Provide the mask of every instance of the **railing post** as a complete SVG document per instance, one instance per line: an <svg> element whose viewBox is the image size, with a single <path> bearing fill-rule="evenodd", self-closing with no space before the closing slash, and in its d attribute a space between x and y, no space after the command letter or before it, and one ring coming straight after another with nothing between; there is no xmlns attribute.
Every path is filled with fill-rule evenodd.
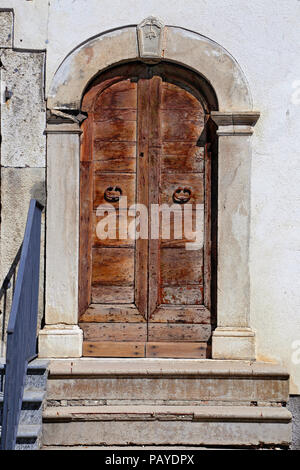
<svg viewBox="0 0 300 470"><path fill-rule="evenodd" d="M20 255L20 261L7 331L7 343L4 392L2 432L1 437L1 450L9 450L15 448L18 427L22 404L24 387L28 363L36 354L37 319L38 313L39 278L41 225L41 214L43 207L39 202L33 199L30 203L22 248ZM12 268L6 279L13 276Z"/></svg>

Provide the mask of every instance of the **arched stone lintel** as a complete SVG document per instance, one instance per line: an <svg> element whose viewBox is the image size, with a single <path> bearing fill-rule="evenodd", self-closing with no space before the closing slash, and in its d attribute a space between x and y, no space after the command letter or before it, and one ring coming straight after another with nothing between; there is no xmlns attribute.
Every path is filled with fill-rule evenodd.
<svg viewBox="0 0 300 470"><path fill-rule="evenodd" d="M200 74L208 81L214 90L218 99L219 111L234 112L252 110L252 97L246 79L241 69L235 60L225 49L215 42L199 34L178 27L166 26L164 32L161 60L165 60L183 65ZM98 73L116 64L141 59L138 44L137 27L131 26L114 30L91 39L77 48L65 58L54 75L48 95L48 109L80 110L82 97L87 86Z"/></svg>

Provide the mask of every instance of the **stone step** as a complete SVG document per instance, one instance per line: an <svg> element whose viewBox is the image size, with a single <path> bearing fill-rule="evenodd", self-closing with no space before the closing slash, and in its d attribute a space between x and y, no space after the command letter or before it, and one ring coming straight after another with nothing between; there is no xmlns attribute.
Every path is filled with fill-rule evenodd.
<svg viewBox="0 0 300 470"><path fill-rule="evenodd" d="M36 450L40 448L40 439L42 432L42 424L20 424L18 428L17 440L15 450ZM0 438L1 436L1 426L0 428Z"/></svg>
<svg viewBox="0 0 300 470"><path fill-rule="evenodd" d="M47 386L47 396L48 406L67 405L130 405L146 404L159 405L169 404L178 405L264 405L277 404L284 405L288 401L289 385L289 377L285 369L276 364L259 362L241 361L229 361L177 359L88 359L83 358L76 360L53 360L49 366L49 378Z"/></svg>
<svg viewBox="0 0 300 470"><path fill-rule="evenodd" d="M95 446L99 445L108 446L152 446L176 445L189 446L265 446L277 446L288 447L291 437L291 414L285 407L227 406L151 406L137 405L135 406L94 406L48 407L43 414L43 446L78 446L82 445Z"/></svg>
<svg viewBox="0 0 300 470"><path fill-rule="evenodd" d="M48 367L49 361L42 359L36 359L31 361L28 365L27 373L25 383L25 387L46 390L46 386L48 377Z"/></svg>
<svg viewBox="0 0 300 470"><path fill-rule="evenodd" d="M18 429L18 434L16 446L16 450L35 450L40 448L40 439L42 431L42 417L43 405L46 394L46 388L48 373L47 369L48 365L48 361L39 359L35 359L29 363L25 380L25 388L23 396L21 414ZM2 390L4 390L5 372L5 363L3 359L0 362L0 378L2 382ZM2 423L3 393L0 393L0 423Z"/></svg>
<svg viewBox="0 0 300 470"><path fill-rule="evenodd" d="M38 403L42 402L46 394L46 392L40 389L30 388L28 388L24 390L23 399L23 403ZM3 403L3 394L4 393L0 392L0 403Z"/></svg>
<svg viewBox="0 0 300 470"><path fill-rule="evenodd" d="M42 359L35 359L28 364L27 372L25 380L25 387L33 387L33 388L45 390L48 376L48 372L47 368L48 368L49 361ZM4 385L5 376L5 359L0 357L0 385L2 380ZM4 389L3 385L1 389Z"/></svg>
<svg viewBox="0 0 300 470"><path fill-rule="evenodd" d="M123 446L119 447L113 446L58 446L43 446L41 450L107 450L111 451L116 450L124 450L122 451L131 450L135 450L133 451L142 450L146 451L151 450L168 450L166 451L175 450L181 451L186 450L205 450L209 449L204 447L180 446L175 447L173 446ZM215 450L213 449L210 448L210 450ZM218 448L214 449L218 450Z"/></svg>
<svg viewBox="0 0 300 470"><path fill-rule="evenodd" d="M22 425L30 425L30 424L34 425L41 424L42 420L42 416L43 402L47 392L40 389L29 388L25 390L23 396L22 406L19 424ZM3 395L4 394L0 393L0 424L2 421L3 399Z"/></svg>

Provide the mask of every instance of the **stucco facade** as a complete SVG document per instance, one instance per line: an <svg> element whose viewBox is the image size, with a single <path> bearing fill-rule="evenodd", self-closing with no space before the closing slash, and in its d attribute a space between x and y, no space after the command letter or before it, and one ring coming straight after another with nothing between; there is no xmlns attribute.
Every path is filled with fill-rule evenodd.
<svg viewBox="0 0 300 470"><path fill-rule="evenodd" d="M241 194L247 185L249 234L243 243L248 247L247 262L247 288L249 292L247 318L248 326L255 335L255 359L281 363L291 374L291 394L300 394L300 350L299 290L300 268L298 235L299 231L299 145L300 95L299 28L300 4L297 0L277 1L215 0L211 2L178 0L172 3L153 0L147 3L140 1L119 2L72 0L36 1L2 0L0 13L1 25L0 37L1 55L1 241L1 279L9 266L22 238L29 197L45 200L45 183L55 165L45 170L51 154L55 159L55 145L65 148L78 145L78 133L67 133L63 145L55 133L47 136L57 142L46 152L46 107L63 109L65 104L58 101L57 85L69 81L68 74L62 75L75 53L85 44L91 44L101 37L106 41L104 67L117 62L136 57L136 25L149 15L159 16L169 28L168 44L170 60L184 61L185 49L181 52L176 38L172 36L178 28L183 41L192 35L200 35L226 51L241 72L245 85L245 94L241 93L239 104L233 106L229 111L255 112L260 114L252 136L223 138L225 155L240 138L251 141L252 155L251 162L242 148L236 150L247 162L246 177L241 183ZM51 324L68 323L74 326L68 330L69 339L76 336L75 319L57 319ZM236 210L232 230L240 233L244 218ZM188 66L200 70L195 50L191 52ZM52 200L46 210L60 211L60 207ZM66 95L73 90L65 86L60 96L72 102ZM75 226L77 214L67 213ZM70 269L68 282L78 274ZM70 303L68 307L71 318L75 307ZM76 292L72 292L70 297L76 305ZM118 46L118 34L128 35L120 41ZM63 240L57 238L58 253ZM46 312L51 310L51 304L46 302ZM45 252L50 264L52 254ZM51 282L51 270L45 286ZM218 111L228 111L224 104ZM47 243L51 242L51 231L47 237ZM52 233L54 241L58 233ZM86 65L93 64L91 58Z"/></svg>

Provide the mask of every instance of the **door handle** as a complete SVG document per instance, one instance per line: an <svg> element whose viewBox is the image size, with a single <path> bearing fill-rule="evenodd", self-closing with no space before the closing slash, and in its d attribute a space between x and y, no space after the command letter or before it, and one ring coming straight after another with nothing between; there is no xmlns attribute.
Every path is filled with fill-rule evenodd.
<svg viewBox="0 0 300 470"><path fill-rule="evenodd" d="M119 201L122 194L122 189L119 187L117 186L113 187L111 186L107 188L106 189L104 193L104 199L108 202L117 202Z"/></svg>
<svg viewBox="0 0 300 470"><path fill-rule="evenodd" d="M184 204L188 202L190 199L192 195L192 193L190 189L185 187L186 188L178 187L174 192L172 198L174 203L180 204Z"/></svg>

